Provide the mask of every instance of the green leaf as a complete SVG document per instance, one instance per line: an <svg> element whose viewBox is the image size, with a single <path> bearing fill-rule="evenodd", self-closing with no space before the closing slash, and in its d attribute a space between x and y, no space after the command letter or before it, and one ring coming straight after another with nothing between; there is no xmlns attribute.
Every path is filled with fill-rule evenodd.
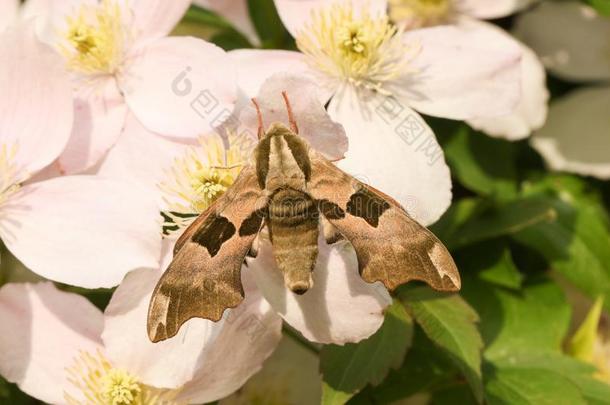
<svg viewBox="0 0 610 405"><path fill-rule="evenodd" d="M527 197L509 203L505 203L485 209L469 206L469 216L463 224L454 228L453 232L444 234L444 242L451 251L468 245L502 236L511 235L538 224L552 221L556 216L552 199L545 197Z"/></svg>
<svg viewBox="0 0 610 405"><path fill-rule="evenodd" d="M384 323L378 331L369 338L357 344L347 344L343 346L331 345L324 346L320 354L320 369L323 377L322 404L343 404L354 395L368 384L379 384L387 375L391 368L396 368L401 365L407 350L411 345L413 330L413 324L411 319L400 302L396 301L386 311Z"/></svg>
<svg viewBox="0 0 610 405"><path fill-rule="evenodd" d="M456 256L459 267L471 271L476 271L479 279L501 286L512 289L517 290L521 287L523 276L518 269L513 261L511 252L504 240L495 239L477 244L471 247L465 249Z"/></svg>
<svg viewBox="0 0 610 405"><path fill-rule="evenodd" d="M571 385L577 389L580 396L585 399L587 404L607 404L610 397L610 386L600 381L596 380L593 376L595 369L591 366L564 355L558 352L553 353L549 352L544 353L536 350L530 350L525 348L518 352L514 352L510 356L492 363L491 366L498 370L506 371L507 370L518 372L524 374L530 373L537 376L552 380L560 380L567 384ZM503 377L496 375L495 379L503 383ZM545 395L544 391L538 395Z"/></svg>
<svg viewBox="0 0 610 405"><path fill-rule="evenodd" d="M513 237L519 242L537 251L549 261L551 268L561 273L577 287L594 299L600 295L606 298L606 309L610 310L610 243L610 233L604 222L600 218L597 207L589 203L584 202L555 200L553 204L554 211L558 214L554 220L539 223L515 233Z"/></svg>
<svg viewBox="0 0 610 405"><path fill-rule="evenodd" d="M477 193L486 196L492 196L502 199L509 199L516 196L518 188L517 175L515 161L515 145L510 142L493 138L475 131L464 124L458 127L458 131L445 144L443 149L448 162L452 169L452 173L464 186ZM497 157L501 154L501 158Z"/></svg>
<svg viewBox="0 0 610 405"><path fill-rule="evenodd" d="M248 0L248 9L256 30L262 42L263 48L284 48L286 44L292 41L290 34L286 31L278 14L273 0Z"/></svg>
<svg viewBox="0 0 610 405"><path fill-rule="evenodd" d="M486 385L486 400L491 405L502 404L511 405L515 404L532 405L578 405L586 403L578 388L567 379L551 371L531 369L516 367L506 367L487 373L490 377Z"/></svg>
<svg viewBox="0 0 610 405"><path fill-rule="evenodd" d="M403 363L399 369L391 371L386 379L379 386L373 387L369 386L350 402L350 404L391 403L406 398L418 393L431 391L439 386L444 386L458 378L462 378L459 371L449 359L425 334L417 324L414 330L413 345L409 350Z"/></svg>
<svg viewBox="0 0 610 405"><path fill-rule="evenodd" d="M562 290L552 281L545 277L531 278L524 284L522 289L517 293L471 277L464 277L462 295L473 307L477 308L481 321L479 325L479 329L486 345L485 356L488 360L496 361L526 348L534 350L547 352L551 351L560 352L562 343L569 327L571 311Z"/></svg>
<svg viewBox="0 0 610 405"><path fill-rule="evenodd" d="M477 314L459 295L438 293L426 287L417 287L415 288L403 288L400 292L400 297L408 311L425 332L428 337L447 353L449 357L465 376L477 400L481 402L483 398L483 390L481 372L481 351L483 343L476 325L479 319Z"/></svg>
<svg viewBox="0 0 610 405"><path fill-rule="evenodd" d="M587 2L601 14L606 16L610 16L610 0L588 0Z"/></svg>
<svg viewBox="0 0 610 405"><path fill-rule="evenodd" d="M223 30L210 37L209 41L217 45L227 51L236 49L251 48L252 46L245 36L238 32L234 30Z"/></svg>

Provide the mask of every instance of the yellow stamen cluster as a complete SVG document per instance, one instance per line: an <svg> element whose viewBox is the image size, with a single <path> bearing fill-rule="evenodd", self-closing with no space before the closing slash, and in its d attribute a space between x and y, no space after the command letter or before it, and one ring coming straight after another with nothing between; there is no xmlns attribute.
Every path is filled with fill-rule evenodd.
<svg viewBox="0 0 610 405"><path fill-rule="evenodd" d="M199 145L189 149L183 157L176 159L167 176L167 181L159 184L170 212L164 214L171 220L165 223L165 227L177 226L177 230L187 226L192 222L194 216L203 212L213 203L233 184L247 160L255 142L246 142L245 138L229 135L225 146L225 140L216 134L199 139Z"/></svg>
<svg viewBox="0 0 610 405"><path fill-rule="evenodd" d="M18 149L16 144L11 145L0 145L0 205L7 201L11 195L15 193L20 187L20 183L26 180L29 175L18 168L15 161L16 154Z"/></svg>
<svg viewBox="0 0 610 405"><path fill-rule="evenodd" d="M67 22L68 27L64 34L66 41L61 44L61 49L68 61L69 67L78 72L89 74L115 74L119 68L124 52L124 47L128 37L126 29L123 22L119 5L111 0L103 0L100 4L92 5L82 5L76 17L68 17Z"/></svg>
<svg viewBox="0 0 610 405"><path fill-rule="evenodd" d="M387 92L387 84L408 72L408 65L414 49L404 43L401 33L396 27L389 23L387 16L372 16L365 11L359 16L355 15L351 4L334 4L312 15L312 20L297 37L297 45L302 52L307 55L311 65L326 75L341 81L346 80L355 85L382 92Z"/></svg>
<svg viewBox="0 0 610 405"><path fill-rule="evenodd" d="M392 21L400 25L410 29L438 25L447 22L451 16L452 8L452 0L389 0L389 14Z"/></svg>
<svg viewBox="0 0 610 405"><path fill-rule="evenodd" d="M71 367L67 369L69 382L80 392L76 397L65 392L64 396L67 403L71 405L178 405L174 399L177 391L162 390L139 383L135 377L126 371L112 367L108 360L99 352L94 356L87 352L81 352Z"/></svg>

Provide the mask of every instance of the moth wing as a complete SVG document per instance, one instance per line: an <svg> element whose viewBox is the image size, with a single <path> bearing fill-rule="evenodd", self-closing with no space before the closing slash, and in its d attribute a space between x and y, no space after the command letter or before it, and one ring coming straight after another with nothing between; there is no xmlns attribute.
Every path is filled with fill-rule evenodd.
<svg viewBox="0 0 610 405"><path fill-rule="evenodd" d="M310 154L312 166L312 176L308 186L309 193L317 201L321 213L353 246L356 252L361 276L367 282L381 281L389 290L393 290L400 285L412 280L424 281L435 289L443 291L458 291L461 286L460 277L455 264L448 250L431 232L411 218L398 202L372 187L362 183L338 168L313 150Z"/></svg>
<svg viewBox="0 0 610 405"><path fill-rule="evenodd" d="M151 341L156 342L175 336L183 323L192 318L197 317L218 321L226 309L235 307L243 300L244 294L241 282L241 268L243 261L262 225L263 218L257 210L257 205L263 201L263 192L258 186L254 170L249 166L243 169L233 186L208 209L198 217L184 233L177 243L173 260L159 281L153 292L149 306L147 328Z"/></svg>

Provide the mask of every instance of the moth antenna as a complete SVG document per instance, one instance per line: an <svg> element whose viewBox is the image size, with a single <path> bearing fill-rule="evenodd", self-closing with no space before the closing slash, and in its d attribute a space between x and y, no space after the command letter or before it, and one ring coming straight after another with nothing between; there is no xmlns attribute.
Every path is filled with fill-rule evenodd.
<svg viewBox="0 0 610 405"><path fill-rule="evenodd" d="M290 127L290 128L293 132L297 134L299 133L297 124L296 123L288 96L286 91L282 91L282 96L285 102L287 110Z"/></svg>
<svg viewBox="0 0 610 405"><path fill-rule="evenodd" d="M258 122L258 130L257 135L259 140L263 138L264 132L264 127L262 115L259 105L255 98L252 98L251 100L256 110Z"/></svg>

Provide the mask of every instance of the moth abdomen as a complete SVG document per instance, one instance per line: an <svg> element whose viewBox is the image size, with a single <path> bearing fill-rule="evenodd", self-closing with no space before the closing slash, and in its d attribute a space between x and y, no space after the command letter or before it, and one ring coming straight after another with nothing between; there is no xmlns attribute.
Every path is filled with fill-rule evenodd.
<svg viewBox="0 0 610 405"><path fill-rule="evenodd" d="M313 199L303 192L291 189L283 189L278 191L272 196L269 206L268 224L272 240L273 253L277 264L284 276L286 286L297 294L304 294L313 284L311 274L315 265L318 253L319 220L317 206Z"/></svg>

